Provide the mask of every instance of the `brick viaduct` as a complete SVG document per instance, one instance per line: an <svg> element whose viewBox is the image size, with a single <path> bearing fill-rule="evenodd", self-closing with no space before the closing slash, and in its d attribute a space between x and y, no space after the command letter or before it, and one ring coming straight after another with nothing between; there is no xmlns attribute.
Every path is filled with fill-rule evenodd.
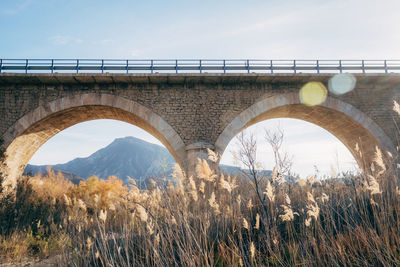
<svg viewBox="0 0 400 267"><path fill-rule="evenodd" d="M64 129L77 123L95 119L114 119L131 123L142 128L160 140L168 149L179 164L189 171L193 170L196 157L204 157L205 148L210 148L222 153L232 138L243 129L255 123L272 118L295 118L313 123L329 131L345 144L361 166L368 166L374 155L375 146L396 155L396 130L394 119L400 125L399 119L395 117L392 108L394 99L400 99L400 74L355 74L357 81L355 90L340 96L329 94L325 102L320 105L311 107L301 104L299 100L299 89L309 81L319 81L326 85L332 75L325 74L139 74L0 74L0 129L1 147L3 155L3 167L8 175L7 182L13 183L37 149L53 136ZM355 149L356 142L364 153L361 158Z"/></svg>

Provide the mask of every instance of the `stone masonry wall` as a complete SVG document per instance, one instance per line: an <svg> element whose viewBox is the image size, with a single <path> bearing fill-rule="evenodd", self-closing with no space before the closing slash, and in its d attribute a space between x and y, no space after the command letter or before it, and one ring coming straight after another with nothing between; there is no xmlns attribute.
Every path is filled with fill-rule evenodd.
<svg viewBox="0 0 400 267"><path fill-rule="evenodd" d="M317 80L327 84L330 75L254 75L250 74L246 75L169 75L137 76L131 75L60 75L10 75L2 74L0 78L0 137L23 115L45 103L66 96L91 92L100 94L105 93L117 95L137 102L147 107L159 115L172 126L181 137L186 145L201 141L213 144L229 122L233 120L237 115L260 99L275 95L296 92L308 81ZM396 75L358 75L356 89L349 93L338 98L360 110L376 122L391 139L395 139L392 106L393 99L400 99L400 77Z"/></svg>

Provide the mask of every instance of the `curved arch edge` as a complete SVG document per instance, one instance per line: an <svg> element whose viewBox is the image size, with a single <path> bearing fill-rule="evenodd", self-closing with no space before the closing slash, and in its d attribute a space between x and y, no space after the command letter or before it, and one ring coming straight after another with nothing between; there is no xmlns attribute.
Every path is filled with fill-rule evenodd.
<svg viewBox="0 0 400 267"><path fill-rule="evenodd" d="M54 114L75 108L89 106L99 106L112 108L121 110L130 114L138 118L146 124L145 126L141 125L135 125L151 133L162 142L173 156L177 162L183 166L186 164L186 155L185 144L177 132L161 117L146 107L136 102L123 97L109 94L93 93L88 93L84 94L80 94L59 98L53 101L41 105L22 117L2 135L3 143L2 145L5 156L5 161L8 168L9 176L17 177L20 170L9 170L16 167L11 167L9 156L9 149L13 144L17 138L22 136L34 125Z"/></svg>
<svg viewBox="0 0 400 267"><path fill-rule="evenodd" d="M240 132L253 124L258 122L256 119L266 113L278 108L284 108L285 106L296 105L302 105L300 101L298 93L287 93L268 97L267 97L258 101L245 110L243 111L230 122L216 140L215 144L216 152L223 154L230 141ZM381 148L394 154L396 150L391 140L379 126L374 121L361 111L351 105L331 96L328 96L325 102L319 106L342 113L356 122L366 130L370 132L377 141Z"/></svg>

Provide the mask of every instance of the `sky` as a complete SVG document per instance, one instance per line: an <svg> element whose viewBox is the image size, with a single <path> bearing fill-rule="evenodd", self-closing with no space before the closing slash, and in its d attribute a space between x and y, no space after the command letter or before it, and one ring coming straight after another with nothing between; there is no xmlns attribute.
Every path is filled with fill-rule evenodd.
<svg viewBox="0 0 400 267"><path fill-rule="evenodd" d="M274 169L274 160L272 156L272 150L264 138L265 130L274 132L279 128L284 131L284 139L282 151L287 153L292 160L292 171L304 177L315 174L317 165L320 176L338 174L343 171L357 171L357 166L353 157L344 145L335 137L325 130L311 123L295 119L273 119L261 122L249 127L244 131L248 135L252 132L257 139L257 160L263 169ZM97 120L77 124L66 129L53 137L40 148L31 159L30 164L41 165L63 163L67 162L77 157L88 157L99 149L108 145L116 138L132 136L163 146L160 141L145 131L131 124L114 120ZM243 167L241 163L234 160L233 153L238 151L237 139L233 137L222 156L221 163Z"/></svg>
<svg viewBox="0 0 400 267"><path fill-rule="evenodd" d="M294 0L238 1L234 0L170 1L98 0L1 0L0 9L1 37L0 56L10 58L158 58L225 58L328 59L349 58L353 59L400 58L398 16L400 1L394 0Z"/></svg>
<svg viewBox="0 0 400 267"><path fill-rule="evenodd" d="M0 0L0 58L117 58L126 59L177 58L198 59L202 58L231 59L400 59L400 28L398 24L398 12L400 8L400 0L325 0L313 0L219 1L215 0L191 1L144 1L122 0L117 1L95 0ZM86 156L109 143L116 137L132 135L154 142L159 142L139 129L121 122L95 121L74 126L56 136L42 147L30 162L37 164L50 164L64 162L77 156ZM351 160L344 153L339 141L319 128L304 122L282 120L281 125L287 133L286 144L300 166L313 166L317 158L326 163L336 156L336 151L343 156L341 165L346 165ZM266 128L272 122L266 121L254 127ZM316 150L308 149L314 140ZM303 150L310 151L309 155L300 154ZM225 154L223 162L231 162ZM303 167L305 173L314 168ZM112 122L112 132L106 126ZM71 145L72 140L77 141L76 145ZM328 173L331 167L324 167Z"/></svg>

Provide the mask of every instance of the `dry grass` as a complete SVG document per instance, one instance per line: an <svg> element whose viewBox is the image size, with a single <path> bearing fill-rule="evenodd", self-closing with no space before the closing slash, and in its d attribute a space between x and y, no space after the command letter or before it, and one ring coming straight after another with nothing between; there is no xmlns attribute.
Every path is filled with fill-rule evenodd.
<svg viewBox="0 0 400 267"><path fill-rule="evenodd" d="M219 169L211 168L205 159L200 161L196 169L196 175L189 177L176 165L174 172L175 183L150 183L148 190L139 190L134 181L127 186L113 176L105 181L93 177L76 187L52 171L45 178L35 177L28 182L21 180L16 195L3 197L0 204L1 233L0 242L0 256L2 261L21 260L24 255L46 257L56 254L62 254L61 264L83 266L288 266L400 266L400 194L397 164L385 164L381 150L377 150L375 162L370 173L338 179L332 178L320 181L311 178L293 183L283 182L275 177L260 177L257 182L244 175L235 177L219 173ZM209 161L217 161L219 156L211 153Z"/></svg>
<svg viewBox="0 0 400 267"><path fill-rule="evenodd" d="M36 177L29 183L20 184L19 204L15 203L12 207L21 206L21 198L28 198L22 204L33 208L28 219L18 219L18 227L10 226L0 238L2 261L20 260L26 255L45 257L62 253L64 264L73 262L78 266L97 265L189 266L290 265L331 265L348 266L395 265L400 263L400 196L397 177L387 172L379 176L381 183L372 176L325 180L321 182L311 180L279 185L271 182L271 178L261 179L260 186L265 197L260 201L254 190L254 183L247 177L232 177L218 173L203 162L198 165L196 177L188 177L177 167L174 174L178 182L161 188L154 183L149 190L139 190L134 183L126 186L112 176L107 182L93 177L77 186L57 187L64 179L57 175L41 179Z"/></svg>

